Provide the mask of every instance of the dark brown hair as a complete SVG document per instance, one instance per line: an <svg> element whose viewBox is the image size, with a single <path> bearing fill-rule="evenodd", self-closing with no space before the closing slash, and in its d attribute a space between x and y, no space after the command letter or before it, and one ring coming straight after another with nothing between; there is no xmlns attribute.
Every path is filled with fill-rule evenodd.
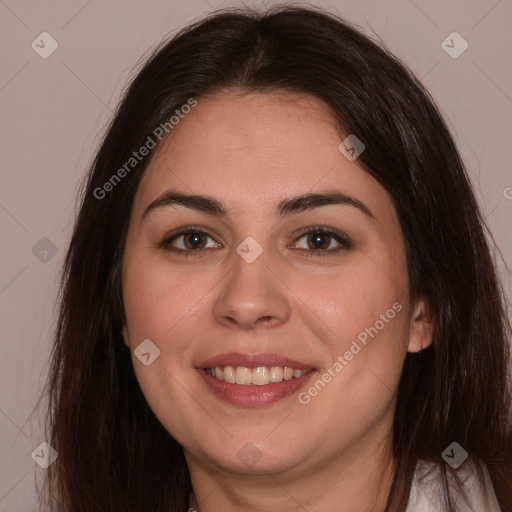
<svg viewBox="0 0 512 512"><path fill-rule="evenodd" d="M469 453L471 461L486 463L502 509L512 510L512 454L510 352L510 327L484 222L456 146L432 98L404 64L383 47L340 18L316 8L278 6L264 12L248 9L233 9L214 13L185 29L163 44L146 60L125 93L81 189L81 203L62 274L60 310L46 392L48 396L47 439L59 456L47 471L45 505L47 510L73 512L182 512L187 509L191 483L181 445L162 427L142 395L121 333L124 317L120 272L132 201L150 156L142 161L101 200L95 192L145 144L147 137L192 97L196 99L227 89L256 92L285 91L314 96L328 105L342 138L353 132L367 146L357 162L390 193L399 217L407 249L411 301L424 297L434 320L433 344L417 354L408 353L400 380L393 431L393 447L397 463L386 512L405 511L416 462L421 459L441 464L448 510L456 511L447 478L458 473L441 460L442 451L455 440Z"/></svg>

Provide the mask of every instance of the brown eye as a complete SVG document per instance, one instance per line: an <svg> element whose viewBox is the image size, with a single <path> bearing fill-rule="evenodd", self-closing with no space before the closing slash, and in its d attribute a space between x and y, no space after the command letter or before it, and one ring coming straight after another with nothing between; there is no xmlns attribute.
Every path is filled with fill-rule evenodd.
<svg viewBox="0 0 512 512"><path fill-rule="evenodd" d="M184 244L187 249L199 249L203 248L206 242L206 236L202 233L198 232L194 233L182 235L183 236Z"/></svg>
<svg viewBox="0 0 512 512"><path fill-rule="evenodd" d="M341 251L346 250L352 247L351 241L345 236L340 233L327 230L321 227L316 227L312 228L309 228L301 233L298 239L299 241L304 239L306 243L298 243L293 247L305 252L305 255L310 256L323 256L336 254Z"/></svg>
<svg viewBox="0 0 512 512"><path fill-rule="evenodd" d="M328 249L330 244L330 240L331 236L325 233L318 232L312 235L311 234L307 236L308 246L312 249L319 249L324 250Z"/></svg>
<svg viewBox="0 0 512 512"><path fill-rule="evenodd" d="M164 249L180 253L186 253L199 252L202 250L216 247L220 247L220 244L215 243L208 245L208 238L214 242L213 238L205 231L197 229L193 229L189 227L182 230L165 239L161 245Z"/></svg>

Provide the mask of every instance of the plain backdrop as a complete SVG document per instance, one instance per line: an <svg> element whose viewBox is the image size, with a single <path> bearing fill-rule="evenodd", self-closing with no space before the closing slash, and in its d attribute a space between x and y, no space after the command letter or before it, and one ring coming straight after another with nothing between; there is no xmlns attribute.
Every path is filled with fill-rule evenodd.
<svg viewBox="0 0 512 512"><path fill-rule="evenodd" d="M100 1L96 0L0 0L0 100L1 118L0 229L2 241L0 255L0 309L2 333L0 355L0 512L36 512L36 483L44 473L31 456L45 440L37 416L31 414L47 375L49 351L55 326L58 278L74 218L77 190L136 62L165 37L212 10L242 3L213 0ZM511 37L512 3L502 0L340 0L311 2L329 9L354 23L373 39L380 38L393 53L406 63L430 91L446 120L462 154L488 224L506 262L512 261L512 178L510 153L512 138L512 94ZM510 278L503 262L500 266L507 292L511 297ZM246 5L265 5L255 0Z"/></svg>

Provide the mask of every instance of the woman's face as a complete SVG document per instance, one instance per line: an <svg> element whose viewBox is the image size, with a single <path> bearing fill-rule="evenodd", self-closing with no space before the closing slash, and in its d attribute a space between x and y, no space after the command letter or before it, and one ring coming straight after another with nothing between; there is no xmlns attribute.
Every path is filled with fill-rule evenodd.
<svg viewBox="0 0 512 512"><path fill-rule="evenodd" d="M424 341L421 307L409 308L407 267L404 240L391 198L382 186L338 148L341 140L325 107L316 99L281 93L223 93L201 100L176 126L150 162L133 203L123 265L123 290L127 321L124 340L131 350L136 375L147 401L162 425L184 446L187 459L231 472L268 474L286 471L309 471L339 457L370 455L376 444L390 439L397 385L406 351L416 351ZM195 197L186 201L164 195L172 193ZM319 195L331 195L331 201L322 201Z"/></svg>

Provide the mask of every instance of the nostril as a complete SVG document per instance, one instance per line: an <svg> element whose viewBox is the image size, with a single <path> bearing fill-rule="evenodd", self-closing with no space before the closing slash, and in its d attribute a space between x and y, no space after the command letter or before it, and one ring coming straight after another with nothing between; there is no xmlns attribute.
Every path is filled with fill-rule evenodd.
<svg viewBox="0 0 512 512"><path fill-rule="evenodd" d="M264 316L259 319L259 322L265 325L269 325L268 324L273 322L276 321L276 318L272 316Z"/></svg>

